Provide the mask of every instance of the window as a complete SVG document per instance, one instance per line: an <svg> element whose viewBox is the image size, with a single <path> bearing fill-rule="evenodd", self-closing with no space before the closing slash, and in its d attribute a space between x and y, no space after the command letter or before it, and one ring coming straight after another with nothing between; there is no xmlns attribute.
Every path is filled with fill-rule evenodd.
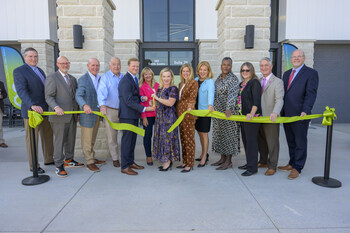
<svg viewBox="0 0 350 233"><path fill-rule="evenodd" d="M194 42L194 0L143 0L143 16L144 24L143 33L145 42L162 42L175 41Z"/></svg>
<svg viewBox="0 0 350 233"><path fill-rule="evenodd" d="M186 63L190 63L194 68L198 62L198 46L195 41L194 18L195 18L194 14L195 0L142 0L143 6L142 10L143 16L143 39L140 45L140 53L141 69L147 66L151 68L155 74L159 74L160 70L165 67L170 67L176 76L178 74L181 66Z"/></svg>

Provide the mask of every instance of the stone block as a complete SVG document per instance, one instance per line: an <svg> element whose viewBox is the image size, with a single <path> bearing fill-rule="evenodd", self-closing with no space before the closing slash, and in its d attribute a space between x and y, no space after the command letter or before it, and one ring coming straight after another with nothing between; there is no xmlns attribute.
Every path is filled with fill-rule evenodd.
<svg viewBox="0 0 350 233"><path fill-rule="evenodd" d="M104 0L80 0L80 4L83 5L102 5Z"/></svg>
<svg viewBox="0 0 350 233"><path fill-rule="evenodd" d="M63 7L61 6L57 6L56 8L56 12L57 16L61 17L62 15L63 17Z"/></svg>
<svg viewBox="0 0 350 233"><path fill-rule="evenodd" d="M90 17L86 18L81 18L80 23L81 21L81 26L82 24L84 29L84 27L87 28L103 28L104 26L104 22L103 18L99 17Z"/></svg>
<svg viewBox="0 0 350 233"><path fill-rule="evenodd" d="M266 17L255 17L257 18L252 17L250 18L248 18L248 25L255 25L255 28L259 27L262 28L269 28L270 26L270 18Z"/></svg>
<svg viewBox="0 0 350 233"><path fill-rule="evenodd" d="M224 43L224 49L227 50L240 50L244 49L245 45L244 46L244 42L243 40L239 40L235 39L237 40L226 40Z"/></svg>
<svg viewBox="0 0 350 233"><path fill-rule="evenodd" d="M247 18L225 18L223 27L228 28L244 28L247 24ZM220 26L219 24L218 26Z"/></svg>
<svg viewBox="0 0 350 233"><path fill-rule="evenodd" d="M59 6L60 5L77 5L79 4L79 0L56 0L56 4Z"/></svg>
<svg viewBox="0 0 350 233"><path fill-rule="evenodd" d="M232 6L232 11L231 13L232 17L245 17L245 18L261 16L262 18L264 15L264 7L258 6Z"/></svg>
<svg viewBox="0 0 350 233"><path fill-rule="evenodd" d="M89 40L93 40L106 38L104 36L104 29L100 28L84 28L83 30L83 34L86 40L88 39ZM70 32L73 33L73 31Z"/></svg>
<svg viewBox="0 0 350 233"><path fill-rule="evenodd" d="M271 2L271 0L247 0L247 5L265 5L270 6Z"/></svg>
<svg viewBox="0 0 350 233"><path fill-rule="evenodd" d="M268 4L268 6L265 6L265 15L263 16L267 17L270 17L271 15L271 8Z"/></svg>
<svg viewBox="0 0 350 233"><path fill-rule="evenodd" d="M231 5L246 5L247 1L248 0L223 0L223 4L224 6Z"/></svg>
<svg viewBox="0 0 350 233"><path fill-rule="evenodd" d="M230 34L229 32L230 38L231 39L244 39L245 31L245 29L237 28L232 28L234 29L230 29Z"/></svg>
<svg viewBox="0 0 350 233"><path fill-rule="evenodd" d="M66 16L95 16L96 14L96 7L94 6L75 6L73 7L67 6L63 9L65 17Z"/></svg>
<svg viewBox="0 0 350 233"><path fill-rule="evenodd" d="M266 39L257 39L259 40L255 40L254 43L254 49L259 50L267 50L267 52L270 48L270 41Z"/></svg>
<svg viewBox="0 0 350 233"><path fill-rule="evenodd" d="M58 17L58 27L62 29L65 28L72 28L74 24L80 24L80 18L64 17Z"/></svg>

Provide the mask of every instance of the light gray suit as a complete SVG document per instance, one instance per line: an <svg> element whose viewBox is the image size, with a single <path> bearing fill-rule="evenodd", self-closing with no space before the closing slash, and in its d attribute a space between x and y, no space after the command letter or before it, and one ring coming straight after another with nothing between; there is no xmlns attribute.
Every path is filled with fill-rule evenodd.
<svg viewBox="0 0 350 233"><path fill-rule="evenodd" d="M269 124L261 124L258 137L258 142L260 157L259 163L268 164L268 168L276 170L278 161L279 153L279 124L273 123ZM261 99L262 113L263 116L270 116L271 113L277 113L278 116L283 106L284 88L283 81L272 74L268 81L266 82L265 87L262 93ZM262 83L263 78L260 78L260 82Z"/></svg>
<svg viewBox="0 0 350 233"><path fill-rule="evenodd" d="M54 158L56 167L60 166L64 163L64 159L70 159L74 157L74 152L76 132L76 125L77 119L76 115L69 114L61 116L49 116L49 120L54 134ZM45 82L45 99L49 107L49 111L54 111L55 106L61 107L65 111L75 111L79 110L78 105L75 100L75 91L77 88L77 83L76 78L68 74L71 87L71 89L59 71L58 71L48 76Z"/></svg>

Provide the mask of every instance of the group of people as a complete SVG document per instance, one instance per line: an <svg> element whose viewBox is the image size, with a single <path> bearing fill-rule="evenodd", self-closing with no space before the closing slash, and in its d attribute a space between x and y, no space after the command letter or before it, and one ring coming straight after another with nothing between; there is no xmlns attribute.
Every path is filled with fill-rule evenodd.
<svg viewBox="0 0 350 233"><path fill-rule="evenodd" d="M197 117L187 113L178 128L170 133L166 132L184 112L196 109L223 112L228 119L231 115L245 115L248 122L235 122L230 120L213 118L212 150L221 155L220 160L212 164L218 170L224 170L232 167L232 157L240 153L240 131L242 137L247 163L238 168L244 169L243 176L250 176L257 173L258 167L267 167L265 175L273 175L277 170L279 152L279 124L274 123L262 124L249 122L255 117L270 116L270 121L275 121L278 116L302 116L310 113L316 98L318 83L318 75L316 71L306 66L304 52L298 49L293 52L291 60L294 68L285 72L282 80L272 74L272 64L270 58L262 58L260 62L260 71L264 77L258 79L253 65L248 62L243 63L240 70L242 82L232 73L232 59L226 56L221 62L221 73L214 82L210 64L205 61L199 63L195 72L190 64L183 64L180 70L180 83L177 88L174 84L174 74L170 68L161 69L159 83L156 82L153 71L147 67L142 70L138 80L139 62L137 58L128 59L128 72L122 75L120 60L116 57L111 58L109 65L110 70L101 77L99 75L100 64L96 58L89 59L87 66L88 71L77 80L68 73L70 66L69 59L61 55L57 60L58 71L46 77L44 72L38 66L38 52L32 48L27 48L24 52L25 64L14 70L14 80L17 92L22 101L21 109L26 129L26 139L30 170L32 167L27 110L32 110L41 113L45 111L55 111L57 115L47 118L35 129L36 135L40 133L45 165L55 164L56 174L61 177L67 177L66 167L81 167L85 165L74 160L74 150L77 121L80 121L82 147L87 169L96 173L105 162L95 158L94 146L101 118L91 112L98 111L107 116L110 121L117 123L126 123L138 126L140 118L145 132L143 142L147 164L152 167L154 158L160 161L159 171L165 172L171 169L174 161L183 161L178 167L184 174L193 170L195 160L199 161L198 168L205 167L209 158L209 133L212 119L208 117ZM115 167L121 167L121 172L130 175L138 175L137 170L145 168L135 163L134 156L137 134L131 131L123 131L121 145L118 145L118 132L106 124L106 131L110 153ZM289 149L290 159L289 164L278 169L290 172L288 179L298 178L304 166L307 154L307 132L309 120L284 124ZM202 150L199 158L195 159L195 130L198 133ZM80 109L86 113L78 115L64 114L64 111L75 111ZM38 173L45 172L38 164Z"/></svg>

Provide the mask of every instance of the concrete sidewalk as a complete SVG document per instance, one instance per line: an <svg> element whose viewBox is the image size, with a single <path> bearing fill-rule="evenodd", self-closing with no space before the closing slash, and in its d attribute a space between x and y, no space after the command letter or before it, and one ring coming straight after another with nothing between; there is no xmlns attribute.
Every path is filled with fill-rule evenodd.
<svg viewBox="0 0 350 233"><path fill-rule="evenodd" d="M195 168L192 172L184 174L175 168L167 172L158 172L158 163L151 167L146 165L143 151L142 138L138 137L136 162L147 167L136 176L126 176L112 166L111 159L107 157L107 164L101 167L101 173L92 173L84 168L75 168L67 169L69 176L61 179L55 175L53 166L42 166L51 178L49 182L36 186L22 186L20 180L31 175L29 171L25 149L24 131L20 128L4 128L6 142L10 148L0 148L0 232L140 232L144 233L163 232L199 232L203 233L222 232L284 232L319 233L350 232L350 155L350 129L350 125L334 126L332 155L331 176L341 181L344 186L334 189L317 186L311 182L312 177L323 175L326 134L326 127L312 126L309 131L309 156L305 167L300 177L296 180L287 180L288 173L278 171L273 177L264 176L265 169L260 169L258 174L250 177L243 177L237 167L245 163L245 157L241 155L233 159L233 168L225 171L216 171L214 167ZM281 126L281 148L279 164L284 166L288 161L288 152L283 130ZM218 159L220 155L210 152L210 164ZM201 152L197 143L197 156ZM42 160L41 149L38 157ZM83 161L83 157L76 160Z"/></svg>

